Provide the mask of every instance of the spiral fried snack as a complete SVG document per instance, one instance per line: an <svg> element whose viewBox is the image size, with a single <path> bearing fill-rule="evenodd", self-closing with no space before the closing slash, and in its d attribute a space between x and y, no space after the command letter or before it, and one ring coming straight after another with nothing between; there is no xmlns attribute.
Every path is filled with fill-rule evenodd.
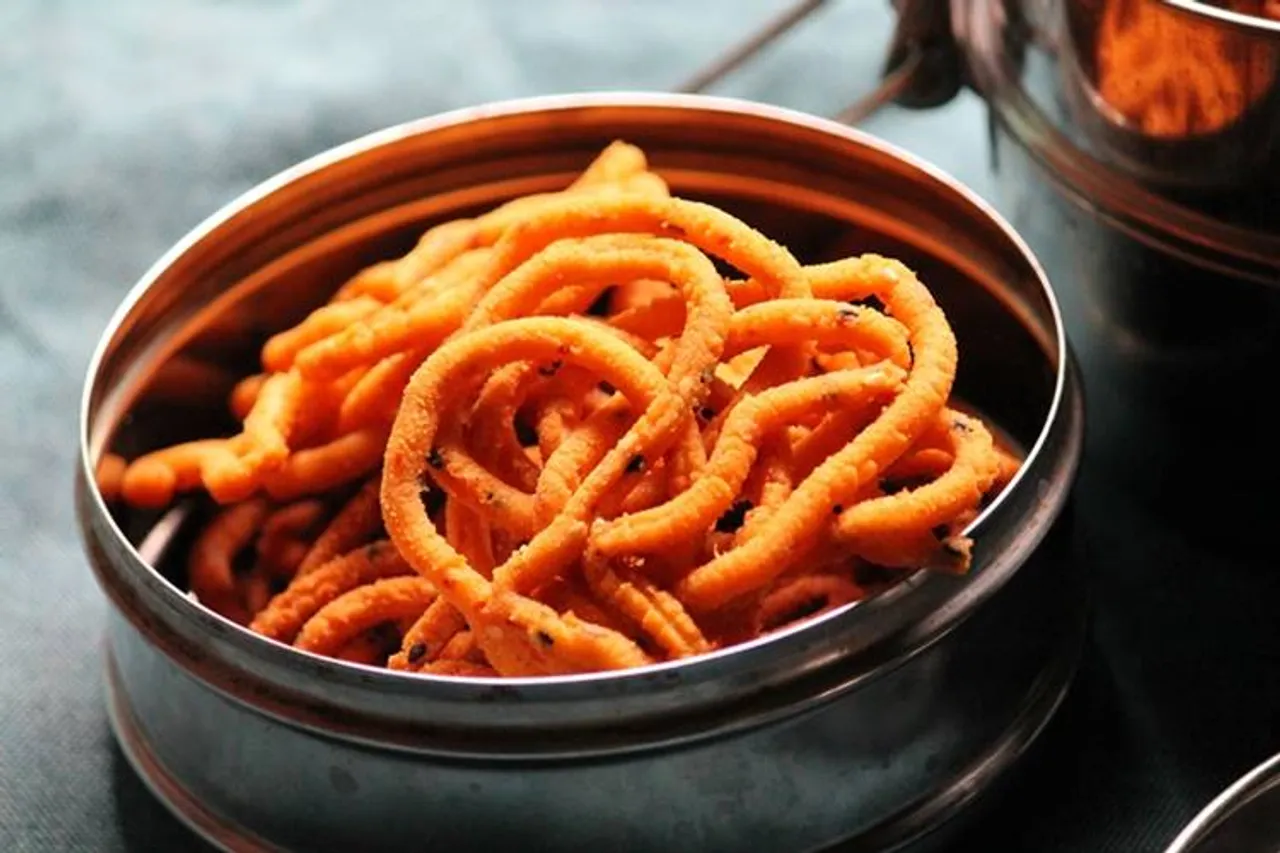
<svg viewBox="0 0 1280 853"><path fill-rule="evenodd" d="M923 568L964 573L971 557L965 527L1019 466L980 420L950 403L959 350L945 315L916 275L897 261L872 255L805 268L782 247L721 209L671 196L638 148L615 142L564 191L517 199L478 217L431 228L405 257L373 265L339 287L332 301L264 345L261 372L237 384L228 406L244 420L241 433L154 451L123 467L117 459L101 467L104 488L128 504L156 508L201 485L223 505L192 550L190 583L199 600L266 637L339 660L449 677L542 676L627 668L699 655L852 604L879 589L861 578Z"/></svg>

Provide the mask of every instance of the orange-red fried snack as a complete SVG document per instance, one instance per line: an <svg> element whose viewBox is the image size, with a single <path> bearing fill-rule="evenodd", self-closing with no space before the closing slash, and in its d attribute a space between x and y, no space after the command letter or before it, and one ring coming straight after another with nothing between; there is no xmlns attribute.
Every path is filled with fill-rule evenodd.
<svg viewBox="0 0 1280 853"><path fill-rule="evenodd" d="M297 576L286 590L272 598L268 606L254 617L250 627L253 631L278 640L291 641L307 620L326 604L346 592L384 578L409 574L413 571L390 543L384 540L376 542L334 559L304 575Z"/></svg>
<svg viewBox="0 0 1280 853"><path fill-rule="evenodd" d="M104 501L113 502L120 496L124 478L128 465L124 458L116 454L108 452L102 455L95 469L95 481L98 489Z"/></svg>
<svg viewBox="0 0 1280 853"><path fill-rule="evenodd" d="M271 508L265 500L253 500L221 510L203 529L191 549L188 559L188 583L191 590L201 602L237 621L244 622L248 613L245 602L238 595L234 566L238 555L252 544Z"/></svg>
<svg viewBox="0 0 1280 853"><path fill-rule="evenodd" d="M298 574L305 574L335 558L356 548L374 537L381 526L381 512L379 504L380 479L376 476L369 479L348 501L329 522L313 543L297 569Z"/></svg>
<svg viewBox="0 0 1280 853"><path fill-rule="evenodd" d="M746 593L784 572L799 544L814 539L845 504L852 504L861 486L870 482L899 456L927 429L938 409L948 398L955 373L957 357L955 337L931 295L906 267L883 258L879 262L829 265L809 274L814 278L834 280L833 286L844 286L858 298L875 295L888 307L890 314L907 328L915 359L902 391L871 424L806 478L754 539L694 570L678 587L677 593L690 608L704 611Z"/></svg>
<svg viewBox="0 0 1280 853"><path fill-rule="evenodd" d="M987 502L1018 473L1019 459L995 444L992 430L950 398L959 349L942 310L906 266L874 255L807 267L751 226L713 206L674 197L638 147L612 143L564 189L516 198L482 214L432 226L404 257L376 264L348 279L331 301L269 339L261 351L263 372L240 381L227 402L244 427L238 435L162 449L125 464L107 456L97 475L105 497L157 509L201 484L224 507L192 551L192 587L206 603L257 632L339 660L443 677L546 676L625 668L688 657L759 636L878 592L916 568L963 572L972 557L965 531ZM717 262L747 276L726 280Z"/></svg>
<svg viewBox="0 0 1280 853"><path fill-rule="evenodd" d="M171 503L176 493L196 489L201 483L202 471L207 467L221 464L233 465L238 463L235 439L205 439L178 444L149 453L136 459L128 465L122 477L120 489L121 495L129 505L148 508L161 508Z"/></svg>
<svg viewBox="0 0 1280 853"><path fill-rule="evenodd" d="M382 623L416 615L425 610L437 596L436 590L430 582L418 575L379 580L345 593L324 606L306 622L294 643L297 648L319 654L333 655L358 635Z"/></svg>

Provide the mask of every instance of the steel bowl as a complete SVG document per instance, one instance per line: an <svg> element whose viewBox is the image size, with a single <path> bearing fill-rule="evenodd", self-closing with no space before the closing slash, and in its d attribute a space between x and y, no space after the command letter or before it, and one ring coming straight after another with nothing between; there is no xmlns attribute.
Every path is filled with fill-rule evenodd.
<svg viewBox="0 0 1280 853"><path fill-rule="evenodd" d="M1164 853L1276 853L1280 848L1280 755L1276 755L1247 773L1208 804L1179 834Z"/></svg>
<svg viewBox="0 0 1280 853"><path fill-rule="evenodd" d="M196 831L224 849L397 850L423 847L576 849L609 841L631 850L811 850L843 842L852 850L891 849L936 838L1021 758L1056 708L1071 678L1082 638L1084 602L1064 512L1081 452L1082 402L1053 292L1034 257L1007 224L955 180L871 137L827 121L759 105L705 97L609 94L517 101L450 113L382 131L313 158L254 189L196 228L147 272L113 319L90 366L81 415L82 456L76 491L80 525L91 564L110 602L106 669L110 715L123 751L158 796ZM93 484L94 463L108 450L129 454L217 429L227 381L250 369L264 336L303 315L359 267L407 248L425 227L526 193L558 187L614 137L638 143L677 193L718 203L791 247L807 263L863 251L890 252L918 270L952 319L963 353L956 391L1026 448L1026 462L1014 483L974 523L975 567L965 579L917 573L875 598L765 639L696 659L626 672L549 679L469 680L410 675L322 659L253 635L185 596L181 553L202 510L198 500L161 515L106 506Z"/></svg>

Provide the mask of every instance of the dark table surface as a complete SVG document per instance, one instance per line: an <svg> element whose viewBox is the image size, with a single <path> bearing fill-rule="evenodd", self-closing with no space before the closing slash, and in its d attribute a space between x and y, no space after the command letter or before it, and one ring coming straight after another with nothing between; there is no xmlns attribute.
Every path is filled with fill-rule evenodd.
<svg viewBox="0 0 1280 853"><path fill-rule="evenodd" d="M202 849L143 788L112 743L102 702L100 636L104 604L81 555L70 499L78 399L88 354L126 289L177 237L236 194L305 156L389 123L502 97L588 89L667 89L783 2L546 0L537 4L388 2L369 10L335 0L122 0L5 0L0 15L0 443L0 851L121 851ZM1254 478L1225 490L1215 490L1215 472L1275 467L1260 409L1225 430L1202 414L1224 393L1265 394L1265 380L1208 381L1201 394L1144 393L1142 374L1111 382L1112 366L1087 331L1076 340L1088 385L1091 434L1077 493L1079 552L1095 582L1093 631L1075 688L1012 789L977 820L959 844L960 849L1023 851L1157 851L1216 791L1279 748L1280 570L1267 519L1276 495ZM878 64L890 22L882 2L838 1L720 88L720 92L831 114L863 90ZM883 112L867 128L933 161L988 196L993 190L981 103L969 96L932 113ZM1185 455L1171 442L1170 421L1207 436L1202 455ZM1192 524L1194 507L1211 507L1215 525ZM1134 424L1156 424L1145 439Z"/></svg>

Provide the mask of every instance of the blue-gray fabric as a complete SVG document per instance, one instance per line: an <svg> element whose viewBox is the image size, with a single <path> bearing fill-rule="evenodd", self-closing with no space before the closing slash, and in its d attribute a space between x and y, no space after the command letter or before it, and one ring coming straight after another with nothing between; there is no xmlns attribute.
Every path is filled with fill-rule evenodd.
<svg viewBox="0 0 1280 853"><path fill-rule="evenodd" d="M202 849L144 790L111 742L102 700L100 634L105 606L81 555L70 499L78 400L87 357L117 302L147 266L190 227L241 191L306 156L379 127L446 109L499 98L579 90L671 88L735 38L786 5L786 0L578 0L348 3L341 0L4 0L0 5L0 538L0 851L176 851ZM1194 740L1195 715L1166 718L1140 677L1126 682L1116 673L1133 669L1133 648L1111 657L1105 646L1128 642L1113 618L1110 636L1091 647L1080 683L1027 778L967 835L961 848L1014 851L1137 851L1157 848L1222 784L1246 767L1177 747ZM716 91L831 114L865 89L878 67L891 20L885 0L837 0ZM983 109L969 95L928 114L888 109L866 127L935 162L988 196L992 188Z"/></svg>

